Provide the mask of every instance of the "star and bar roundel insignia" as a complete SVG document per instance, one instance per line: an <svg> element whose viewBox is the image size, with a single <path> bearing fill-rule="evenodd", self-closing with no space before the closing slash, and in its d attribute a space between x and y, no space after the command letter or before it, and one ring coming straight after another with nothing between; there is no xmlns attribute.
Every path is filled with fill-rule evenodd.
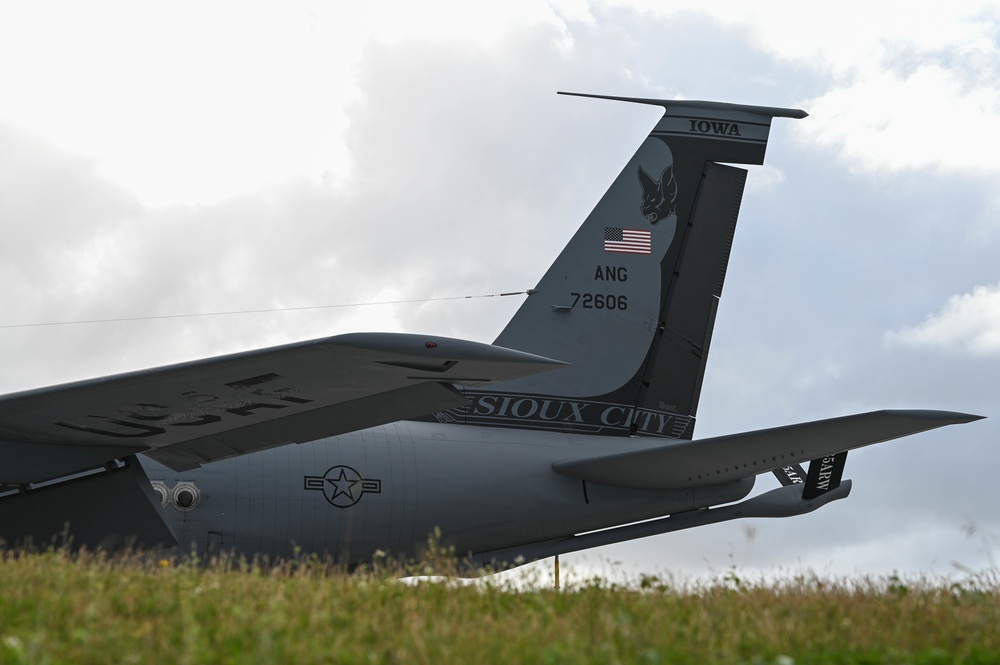
<svg viewBox="0 0 1000 665"><path fill-rule="evenodd" d="M331 467L323 476L304 476L304 490L321 490L330 504L339 508L345 508L355 505L365 493L381 493L381 480L375 479L365 479L354 469L348 466L339 465Z"/></svg>

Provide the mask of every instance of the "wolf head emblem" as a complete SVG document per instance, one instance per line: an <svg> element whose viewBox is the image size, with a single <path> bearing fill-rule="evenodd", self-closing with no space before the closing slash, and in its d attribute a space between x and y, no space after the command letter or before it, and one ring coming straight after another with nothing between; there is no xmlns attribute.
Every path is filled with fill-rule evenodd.
<svg viewBox="0 0 1000 665"><path fill-rule="evenodd" d="M656 181L640 166L638 172L639 181L642 188L642 195L641 214L654 225L671 214L676 212L676 201L678 186L673 174L673 165L671 164L664 169L658 182Z"/></svg>

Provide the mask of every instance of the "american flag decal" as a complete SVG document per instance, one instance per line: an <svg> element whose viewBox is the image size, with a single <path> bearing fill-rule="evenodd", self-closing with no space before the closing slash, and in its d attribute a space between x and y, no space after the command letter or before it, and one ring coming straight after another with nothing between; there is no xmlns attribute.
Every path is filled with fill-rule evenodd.
<svg viewBox="0 0 1000 665"><path fill-rule="evenodd" d="M604 251L610 252L647 255L651 253L651 231L624 228L604 227Z"/></svg>

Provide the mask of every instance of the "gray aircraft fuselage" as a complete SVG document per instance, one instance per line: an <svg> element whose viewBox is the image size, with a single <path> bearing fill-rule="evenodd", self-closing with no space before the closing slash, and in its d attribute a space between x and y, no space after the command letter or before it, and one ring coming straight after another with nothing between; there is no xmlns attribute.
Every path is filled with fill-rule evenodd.
<svg viewBox="0 0 1000 665"><path fill-rule="evenodd" d="M376 550L408 560L421 556L431 534L438 528L444 546L452 546L459 557L522 544L526 560L533 558L530 544L627 523L743 499L753 487L754 476L715 486L677 490L639 490L589 483L554 472L553 462L650 446L650 440L405 421L343 435L266 450L179 473L146 458L140 458L149 480L165 489L163 512L184 551L209 549L252 556L287 557L300 551L320 554L348 564L369 560Z"/></svg>

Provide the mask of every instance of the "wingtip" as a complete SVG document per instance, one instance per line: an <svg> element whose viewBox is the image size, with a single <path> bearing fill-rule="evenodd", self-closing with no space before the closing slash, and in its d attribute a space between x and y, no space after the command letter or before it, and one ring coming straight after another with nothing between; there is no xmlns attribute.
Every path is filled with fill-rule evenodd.
<svg viewBox="0 0 1000 665"><path fill-rule="evenodd" d="M922 419L940 421L944 424L964 424L984 419L986 416L961 412L942 410L915 410L888 410L887 413L890 413L908 418L918 418Z"/></svg>

